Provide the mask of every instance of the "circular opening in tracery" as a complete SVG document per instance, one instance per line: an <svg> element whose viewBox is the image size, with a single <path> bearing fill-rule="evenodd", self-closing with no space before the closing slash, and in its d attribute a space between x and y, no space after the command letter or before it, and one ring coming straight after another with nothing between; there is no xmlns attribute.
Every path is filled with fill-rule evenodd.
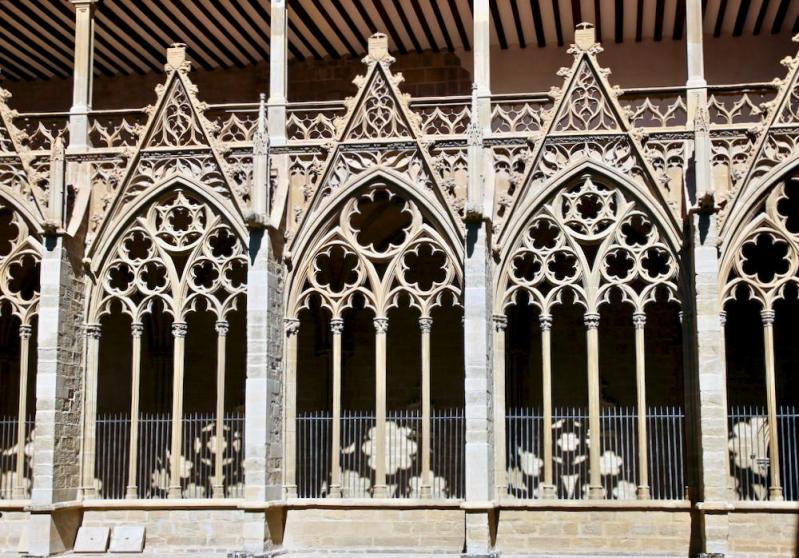
<svg viewBox="0 0 799 558"><path fill-rule="evenodd" d="M354 286L358 280L357 266L358 262L357 256L351 252L347 251L340 245L335 245L316 256L314 264L316 281L321 285L327 287L332 293L341 293L348 287Z"/></svg>
<svg viewBox="0 0 799 558"><path fill-rule="evenodd" d="M357 241L361 246L372 249L379 253L387 252L393 247L399 246L406 240L407 232L412 222L412 217L408 202L399 196L385 189L375 189L359 198L355 210L350 219L350 224L355 232Z"/></svg>
<svg viewBox="0 0 799 558"><path fill-rule="evenodd" d="M529 235L532 241L533 247L540 250L552 250L557 244L560 233L558 226L548 219L539 219L529 228Z"/></svg>
<svg viewBox="0 0 799 558"><path fill-rule="evenodd" d="M405 279L409 284L416 285L417 288L423 291L428 291L436 285L442 284L446 279L446 274L447 258L443 251L435 248L432 244L425 243L417 247L415 251L410 251L404 255L403 262L405 269Z"/></svg>
<svg viewBox="0 0 799 558"><path fill-rule="evenodd" d="M514 257L512 264L512 273L513 277L520 281L529 282L527 283L534 281L540 272L542 267L541 263L532 252L524 252Z"/></svg>
<svg viewBox="0 0 799 558"><path fill-rule="evenodd" d="M646 245L653 230L653 226L651 222L642 215L636 214L626 220L621 227L622 239L627 246L642 246Z"/></svg>
<svg viewBox="0 0 799 558"><path fill-rule="evenodd" d="M770 283L777 277L783 275L788 272L790 263L788 259L789 249L786 242L767 233L759 233L755 239L751 239L744 244L742 248L743 261L742 266L743 273L750 277L756 276L758 280L764 283Z"/></svg>

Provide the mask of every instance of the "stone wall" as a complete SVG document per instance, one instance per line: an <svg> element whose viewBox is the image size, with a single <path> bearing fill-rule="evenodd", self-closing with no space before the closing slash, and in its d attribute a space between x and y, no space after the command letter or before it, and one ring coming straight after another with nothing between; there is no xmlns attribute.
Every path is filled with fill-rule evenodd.
<svg viewBox="0 0 799 558"><path fill-rule="evenodd" d="M738 558L755 558L799 556L799 511L781 513L777 512L766 513L762 512L746 512L742 510L729 514L729 555Z"/></svg>
<svg viewBox="0 0 799 558"><path fill-rule="evenodd" d="M605 556L633 555L640 556L689 556L691 533L691 517L688 509L670 510L590 510L586 509L566 510L510 510L500 510L497 534L496 549L504 555L532 553L540 554L555 553L559 556L574 554Z"/></svg>
<svg viewBox="0 0 799 558"><path fill-rule="evenodd" d="M427 552L460 552L464 544L464 512L459 509L334 509L304 509L288 510L286 517L284 547L289 550L305 549L326 550L369 550L374 552L381 550L423 550Z"/></svg>
<svg viewBox="0 0 799 558"><path fill-rule="evenodd" d="M179 550L183 552L226 552L237 549L241 549L243 545L242 526L245 516L244 511L232 509L193 509L175 510L134 509L130 510L90 510L84 512L82 526L87 527L113 527L119 525L143 525L145 529L145 551Z"/></svg>
<svg viewBox="0 0 799 558"><path fill-rule="evenodd" d="M22 511L16 511L0 510L0 556L2 556L14 554L19 547L20 540L22 536L30 513Z"/></svg>

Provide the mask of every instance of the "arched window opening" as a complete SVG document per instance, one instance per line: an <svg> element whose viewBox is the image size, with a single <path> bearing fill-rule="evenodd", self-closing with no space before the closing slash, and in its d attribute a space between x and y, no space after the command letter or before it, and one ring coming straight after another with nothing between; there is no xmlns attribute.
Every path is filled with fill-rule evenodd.
<svg viewBox="0 0 799 558"><path fill-rule="evenodd" d="M730 470L737 498L744 500L799 500L799 382L795 373L799 360L799 350L796 343L799 326L797 321L799 276L799 186L793 176L778 182L751 210L748 220L733 238L723 257L725 275L723 320L726 349Z"/></svg>
<svg viewBox="0 0 799 558"><path fill-rule="evenodd" d="M308 250L292 281L287 322L287 383L287 401L286 482L288 494L303 497L450 498L463 496L463 451L464 445L461 274L455 253L416 201L385 184L370 184L348 199Z"/></svg>
<svg viewBox="0 0 799 558"><path fill-rule="evenodd" d="M683 463L683 423L682 340L678 301L678 263L675 251L644 204L627 195L616 185L599 177L585 175L559 191L530 217L501 263L497 299L500 309L495 316L495 411L505 413L505 422L496 421L496 437L507 441L497 454L498 494L523 499L539 498L680 499L684 496Z"/></svg>
<svg viewBox="0 0 799 558"><path fill-rule="evenodd" d="M210 498L239 497L243 492L243 415L246 346L245 317L246 247L224 217L191 191L178 187L150 203L127 225L101 267L91 301L87 331L87 411L84 474L88 497L141 499L158 498Z"/></svg>
<svg viewBox="0 0 799 558"><path fill-rule="evenodd" d="M0 499L26 499L30 497L32 474L32 449L35 403L37 316L39 299L41 246L28 225L18 213L0 199Z"/></svg>

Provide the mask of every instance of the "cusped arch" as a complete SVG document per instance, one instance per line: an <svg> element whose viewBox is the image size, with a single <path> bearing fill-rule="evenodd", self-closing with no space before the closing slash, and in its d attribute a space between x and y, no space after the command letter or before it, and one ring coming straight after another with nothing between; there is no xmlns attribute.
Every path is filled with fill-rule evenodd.
<svg viewBox="0 0 799 558"><path fill-rule="evenodd" d="M611 292L615 291L638 312L643 312L646 305L654 300L657 293L665 289L668 298L679 302L685 282L679 261L680 243L670 220L659 205L642 193L639 187L615 173L609 173L593 162L585 162L542 188L528 207L511 221L508 235L502 243L495 279L494 307L496 315L503 315L509 305L516 304L518 293L526 291L532 304L548 315L553 306L560 303L564 292L571 292L588 313L596 313L602 304L609 302Z"/></svg>
<svg viewBox="0 0 799 558"><path fill-rule="evenodd" d="M42 250L40 238L41 230L39 222L16 200L4 192L0 192L0 210L5 206L8 210L8 222L1 221L11 235L0 249L0 301L9 304L13 314L19 318L22 325L30 325L37 312L40 295L39 285L24 285L20 275L33 272L36 276L40 271Z"/></svg>
<svg viewBox="0 0 799 558"><path fill-rule="evenodd" d="M135 202L127 218L116 223L100 243L92 261L92 270L96 279L90 290L87 321L94 324L117 303L136 323L157 304L177 321L184 321L187 313L196 310L200 302L220 320L224 320L229 312L233 311L246 290L246 233L232 211L195 183L174 177Z"/></svg>
<svg viewBox="0 0 799 558"><path fill-rule="evenodd" d="M246 242L248 237L247 229L240 213L236 211L231 202L196 180L187 176L178 175L172 176L150 188L127 207L124 215L117 217L109 227L102 230L98 238L90 247L87 255L90 259L91 270L96 273L111 250L113 246L130 222L136 219L143 209L149 206L152 202L171 190L175 188L182 188L203 199L204 202L224 216L225 220L237 233L242 242Z"/></svg>
<svg viewBox="0 0 799 558"><path fill-rule="evenodd" d="M447 293L460 300L462 279L460 235L440 223L441 215L406 182L383 172L374 172L361 181L359 185L338 193L332 198L326 212L314 221L314 226L297 238L293 272L288 281L286 301L287 316L294 318L313 296L321 296L323 305L336 317L353 302L353 296L360 295L377 316L382 316L404 296L425 316ZM418 267L408 263L416 259L423 261Z"/></svg>
<svg viewBox="0 0 799 558"><path fill-rule="evenodd" d="M771 310L775 301L783 297L785 287L790 284L799 285L799 227L796 222L799 217L799 182L794 175L799 164L795 159L779 173L771 174L771 179L763 181L730 215L725 227L726 233L721 247L719 276L722 301L724 303L736 297L741 287L745 289L747 295L761 306L763 310Z"/></svg>

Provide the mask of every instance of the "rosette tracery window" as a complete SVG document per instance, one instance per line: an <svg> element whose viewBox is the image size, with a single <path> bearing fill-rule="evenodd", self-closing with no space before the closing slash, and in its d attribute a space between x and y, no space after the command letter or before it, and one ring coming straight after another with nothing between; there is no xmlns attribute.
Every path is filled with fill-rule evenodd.
<svg viewBox="0 0 799 558"><path fill-rule="evenodd" d="M40 293L41 244L31 227L13 207L0 199L0 315L3 325L0 329L0 498L26 499L29 495L31 472L32 413L35 393L32 381L35 377L35 367L31 361L35 359L35 335Z"/></svg>
<svg viewBox="0 0 799 558"><path fill-rule="evenodd" d="M721 273L723 310L721 318L725 330L730 436L729 446L731 469L739 499L796 500L799 496L799 471L794 464L799 456L791 439L791 427L799 418L799 384L794 373L799 357L796 347L797 313L799 305L799 187L792 175L775 183L753 206L724 248Z"/></svg>
<svg viewBox="0 0 799 558"><path fill-rule="evenodd" d="M246 247L239 233L218 210L189 189L178 186L153 201L125 226L102 264L92 297L87 328L89 394L93 394L87 404L88 441L84 466L87 495L109 498L194 497L221 497L235 494L241 481L241 471L230 465L241 460L241 434L236 418L224 411L237 403L241 395L230 391L243 374L243 328L247 270ZM122 415L128 439L128 471L105 470L102 451L113 429L110 423ZM130 370L130 396L120 387L120 370ZM119 356L130 354L127 367ZM229 344L227 338L231 327L235 332Z"/></svg>
<svg viewBox="0 0 799 558"><path fill-rule="evenodd" d="M298 426L287 429L287 494L303 496L450 497L459 495L456 464L439 463L431 441L431 429L443 420L430 403L463 407L457 394L431 394L431 362L442 349L431 346L431 339L448 336L447 344L463 338L459 311L462 279L458 253L428 214L411 197L387 184L372 184L346 200L304 253L290 286L287 323L288 379L300 392L287 393L287 422ZM319 454L322 462L309 465L306 451L310 408L325 410L314 416L329 426L329 449ZM320 396L313 400L302 386L321 381ZM314 467L322 469L322 475L311 481L305 473ZM462 383L454 372L448 380L453 386ZM364 393L374 381L374 398ZM362 355L373 352L373 365ZM459 448L451 447L453 460L459 454ZM447 442L444 428L438 441Z"/></svg>
<svg viewBox="0 0 799 558"><path fill-rule="evenodd" d="M659 442L648 437L646 384L669 383L669 391L681 392L681 347L678 321L679 267L675 248L649 208L610 180L595 176L585 175L555 192L519 229L516 239L503 257L499 270L495 320L495 408L508 412L506 421L495 421L497 439L507 439L507 451L497 451L498 494L526 498L651 498L682 498L683 486L667 486L657 478L650 487L650 445ZM662 365L655 362L656 376L670 376L667 380L645 377L645 335L657 336L670 327L670 357L675 366L661 374ZM538 434L531 439L522 433L526 423L532 421ZM656 317L654 331L644 334L648 315ZM574 334L578 319L585 330L584 340ZM682 461L675 456L675 462L667 464L682 471ZM580 408L556 407L553 401L575 405ZM672 393L669 401L681 402L681 394ZM584 380L579 379L578 369L587 370ZM588 411L583 410L586 392Z"/></svg>

